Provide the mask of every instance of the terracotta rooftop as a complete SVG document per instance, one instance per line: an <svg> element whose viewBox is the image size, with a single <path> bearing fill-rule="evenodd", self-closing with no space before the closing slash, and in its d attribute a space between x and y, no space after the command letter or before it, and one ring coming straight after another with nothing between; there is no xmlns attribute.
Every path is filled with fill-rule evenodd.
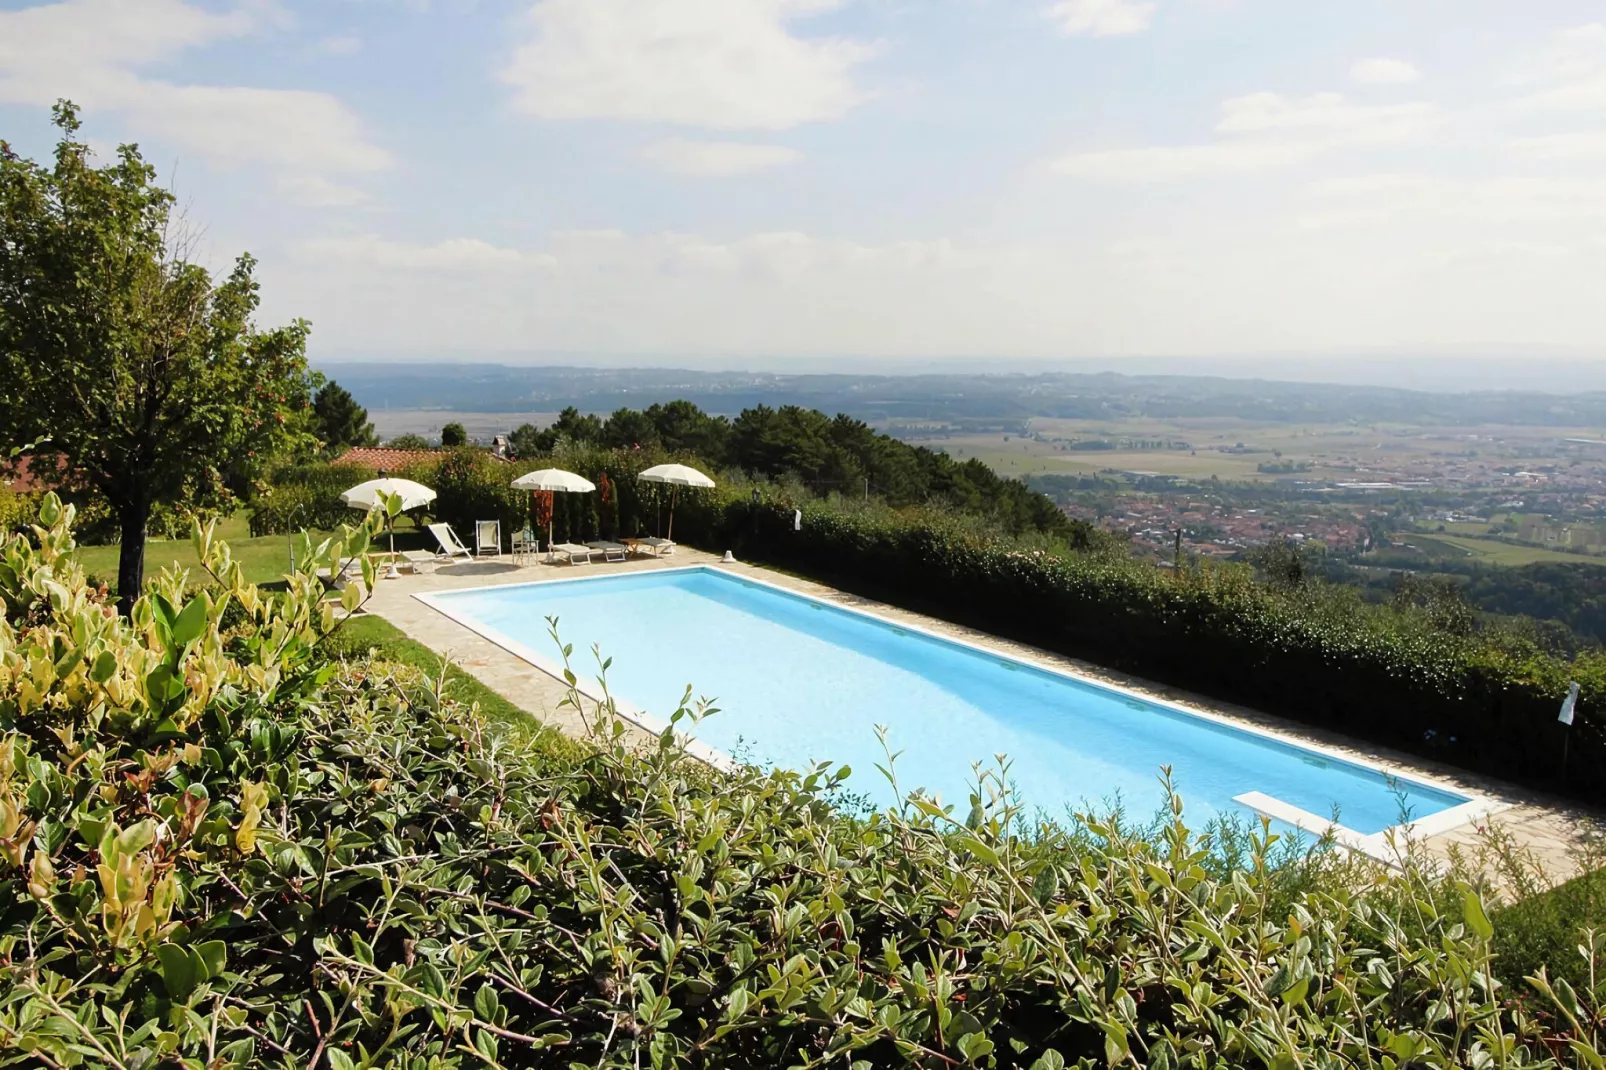
<svg viewBox="0 0 1606 1070"><path fill-rule="evenodd" d="M0 459L0 485L15 492L24 493L49 489L58 481L64 466L59 455L48 455L42 456L25 454L8 463ZM53 481L48 474L53 467L56 472L58 479Z"/></svg>
<svg viewBox="0 0 1606 1070"><path fill-rule="evenodd" d="M353 447L332 462L338 465L348 465L389 472L417 463L435 461L442 457L443 451L436 449L396 449L381 447ZM495 460L502 461L507 459L490 454Z"/></svg>

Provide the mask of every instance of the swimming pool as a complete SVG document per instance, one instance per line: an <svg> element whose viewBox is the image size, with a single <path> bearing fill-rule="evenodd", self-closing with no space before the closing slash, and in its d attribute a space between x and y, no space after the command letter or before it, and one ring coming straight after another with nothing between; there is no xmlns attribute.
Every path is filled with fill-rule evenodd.
<svg viewBox="0 0 1606 1070"><path fill-rule="evenodd" d="M574 646L573 668L583 681L596 674L591 645L613 660L607 684L624 711L655 728L677 707L688 683L721 710L691 730L701 744L764 765L799 768L819 759L853 766L850 789L891 803L891 789L873 768L885 758L874 726L885 725L903 790L919 787L963 808L974 778L972 765L1005 753L1024 803L1053 815L1120 799L1132 816L1147 818L1163 801L1159 770L1168 765L1195 828L1215 814L1262 812L1300 827L1326 827L1333 815L1353 837L1376 838L1408 814L1419 830L1453 826L1469 819L1478 800L1446 788L1403 778L1259 731L832 604L705 565L416 595L420 600L537 666L555 673L558 657L545 618L557 616L562 640Z"/></svg>

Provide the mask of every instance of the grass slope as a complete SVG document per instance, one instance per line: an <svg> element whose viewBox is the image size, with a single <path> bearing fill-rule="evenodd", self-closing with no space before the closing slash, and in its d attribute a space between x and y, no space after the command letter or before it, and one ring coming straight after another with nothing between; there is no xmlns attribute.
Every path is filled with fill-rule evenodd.
<svg viewBox="0 0 1606 1070"><path fill-rule="evenodd" d="M511 737L535 744L548 753L578 754L581 746L548 726L542 725L533 715L490 688L478 679L455 665L447 665L445 693L454 700L468 704L477 703L483 715L490 721L507 729ZM361 613L342 624L332 641L334 652L350 659L371 653L378 660L408 665L434 675L441 671L443 657L411 638L383 618Z"/></svg>

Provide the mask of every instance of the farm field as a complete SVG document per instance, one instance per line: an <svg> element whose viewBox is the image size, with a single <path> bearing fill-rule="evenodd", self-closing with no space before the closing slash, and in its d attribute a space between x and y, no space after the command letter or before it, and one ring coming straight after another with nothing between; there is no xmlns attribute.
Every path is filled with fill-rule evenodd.
<svg viewBox="0 0 1606 1070"><path fill-rule="evenodd" d="M1014 477L1042 474L1090 474L1109 469L1205 479L1215 476L1224 480L1248 480L1277 478L1257 472L1257 465L1274 459L1272 455L1231 455L1210 451L1194 455L1185 450L1095 450L1063 451L1035 440L1012 437L1009 443L1001 442L1001 435L956 437L943 441L939 447L958 460L978 459L1003 475Z"/></svg>
<svg viewBox="0 0 1606 1070"><path fill-rule="evenodd" d="M1561 552L1535 546L1514 545L1499 541L1468 536L1435 533L1431 534L1408 533L1395 538L1398 543L1415 546L1430 557L1470 560L1483 564L1499 566L1520 566L1537 563L1606 564L1606 557Z"/></svg>
<svg viewBox="0 0 1606 1070"><path fill-rule="evenodd" d="M1422 481L1450 478L1465 485L1468 471L1577 464L1582 447L1567 442L1574 429L1505 426L1428 428L1410 425L1304 425L1215 418L1086 420L1035 418L1026 423L1031 437L993 432L910 437L960 459L977 458L1005 475L1084 474L1107 470L1161 474L1193 479L1251 480ZM1115 442L1113 449L1074 449L1074 443ZM1300 467L1299 471L1261 472L1262 464ZM1120 448L1134 440L1155 443L1150 448Z"/></svg>

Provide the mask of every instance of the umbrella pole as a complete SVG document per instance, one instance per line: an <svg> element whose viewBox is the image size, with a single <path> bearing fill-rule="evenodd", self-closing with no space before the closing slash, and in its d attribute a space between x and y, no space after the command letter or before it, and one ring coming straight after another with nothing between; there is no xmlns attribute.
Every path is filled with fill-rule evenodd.
<svg viewBox="0 0 1606 1070"><path fill-rule="evenodd" d="M676 502L678 498L678 484L672 487L672 496L667 538L672 542L673 540L673 522Z"/></svg>

